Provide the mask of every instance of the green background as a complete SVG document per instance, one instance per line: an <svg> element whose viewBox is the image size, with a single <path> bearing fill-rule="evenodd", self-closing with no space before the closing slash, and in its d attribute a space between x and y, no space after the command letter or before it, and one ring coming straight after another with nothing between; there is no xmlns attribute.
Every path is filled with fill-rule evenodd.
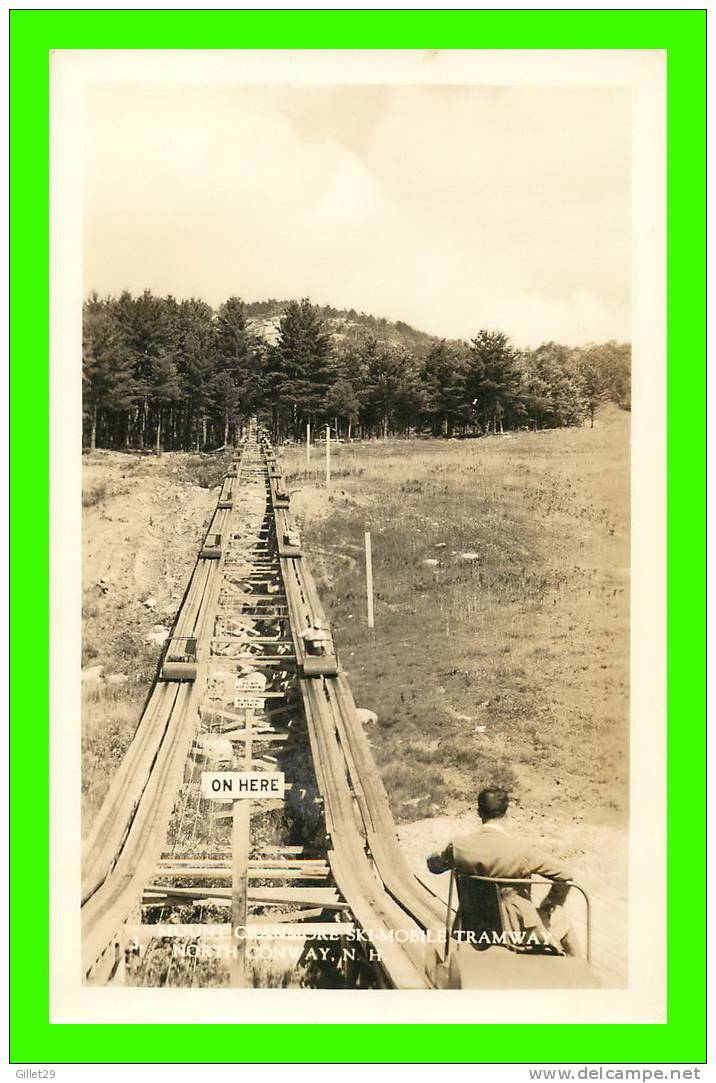
<svg viewBox="0 0 716 1083"><path fill-rule="evenodd" d="M13 11L10 16L11 46L11 664L11 1055L13 1062L249 1061L372 1062L703 1061L705 1054L705 11L385 11L133 11ZM656 49L668 51L668 699L669 915L667 1023L650 1025L527 1025L485 1025L468 1034L464 1025L326 1026L303 1037L292 1025L273 1025L269 1036L261 1025L205 1025L199 1043L190 1046L179 1025L50 1025L48 977L48 816L49 770L48 707L48 537L49 163L49 50L94 48L130 49L235 48L365 48Z"/></svg>

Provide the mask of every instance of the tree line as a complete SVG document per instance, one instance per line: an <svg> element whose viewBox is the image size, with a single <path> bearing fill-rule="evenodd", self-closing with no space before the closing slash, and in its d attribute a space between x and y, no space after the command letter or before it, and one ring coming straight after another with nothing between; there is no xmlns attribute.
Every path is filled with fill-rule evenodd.
<svg viewBox="0 0 716 1083"><path fill-rule="evenodd" d="M609 400L628 410L630 398L630 346L614 342L574 348L548 342L532 350L518 350L503 331L480 330L470 342L436 339L403 324L314 305L307 299L282 303L278 317L274 300L247 305L233 296L214 310L202 300L155 296L148 290L136 297L125 291L118 298L90 296L83 306L83 394L85 446L171 450L209 450L234 444L249 417L255 414L271 428L275 440L304 438L306 423L331 425L335 435L350 438L429 432L435 435L479 435L519 428L548 428L592 423L598 405ZM273 316L269 337L263 322Z"/></svg>

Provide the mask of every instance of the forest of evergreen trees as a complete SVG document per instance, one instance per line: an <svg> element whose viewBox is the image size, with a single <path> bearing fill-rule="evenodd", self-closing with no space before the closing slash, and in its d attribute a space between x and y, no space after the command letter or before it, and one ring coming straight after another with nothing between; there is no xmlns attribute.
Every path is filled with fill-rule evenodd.
<svg viewBox="0 0 716 1083"><path fill-rule="evenodd" d="M275 440L304 437L306 422L329 424L343 438L431 433L435 435L479 435L511 429L580 425L592 419L599 404L609 400L628 410L630 399L630 346L613 342L574 348L548 342L533 350L519 351L502 332L480 330L469 343L435 338L399 322L393 323L353 311L317 307L306 300L245 303L232 296L215 311L203 301L158 297L147 291L136 298L126 291L117 298L89 297L83 308L83 385L85 446L166 450L210 450L233 444L247 418L255 413L272 429Z"/></svg>

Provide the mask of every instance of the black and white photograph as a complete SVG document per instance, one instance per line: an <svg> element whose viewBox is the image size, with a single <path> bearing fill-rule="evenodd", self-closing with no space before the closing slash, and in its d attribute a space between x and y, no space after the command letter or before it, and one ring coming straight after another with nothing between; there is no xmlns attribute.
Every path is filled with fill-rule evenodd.
<svg viewBox="0 0 716 1083"><path fill-rule="evenodd" d="M549 1021L657 1021L664 999L664 679L657 662L664 607L660 543L649 531L663 496L663 57L656 53L296 53L133 53L53 57L53 481L55 528L54 682L55 1014L64 1021L229 1021L233 1014L280 1021L324 1003L337 1021Z"/></svg>

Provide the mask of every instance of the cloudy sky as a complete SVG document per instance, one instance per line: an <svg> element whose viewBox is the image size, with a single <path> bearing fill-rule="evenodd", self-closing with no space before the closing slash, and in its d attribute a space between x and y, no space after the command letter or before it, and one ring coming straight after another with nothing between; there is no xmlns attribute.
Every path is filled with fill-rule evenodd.
<svg viewBox="0 0 716 1083"><path fill-rule="evenodd" d="M630 338L630 128L628 91L618 88L547 87L148 85L126 84L92 86L86 104L84 202L85 289L115 294L125 288L200 297L215 305L233 293L249 300L310 296L313 301L403 320L430 333L467 338L483 327L503 329L522 347L550 339L570 343Z"/></svg>

